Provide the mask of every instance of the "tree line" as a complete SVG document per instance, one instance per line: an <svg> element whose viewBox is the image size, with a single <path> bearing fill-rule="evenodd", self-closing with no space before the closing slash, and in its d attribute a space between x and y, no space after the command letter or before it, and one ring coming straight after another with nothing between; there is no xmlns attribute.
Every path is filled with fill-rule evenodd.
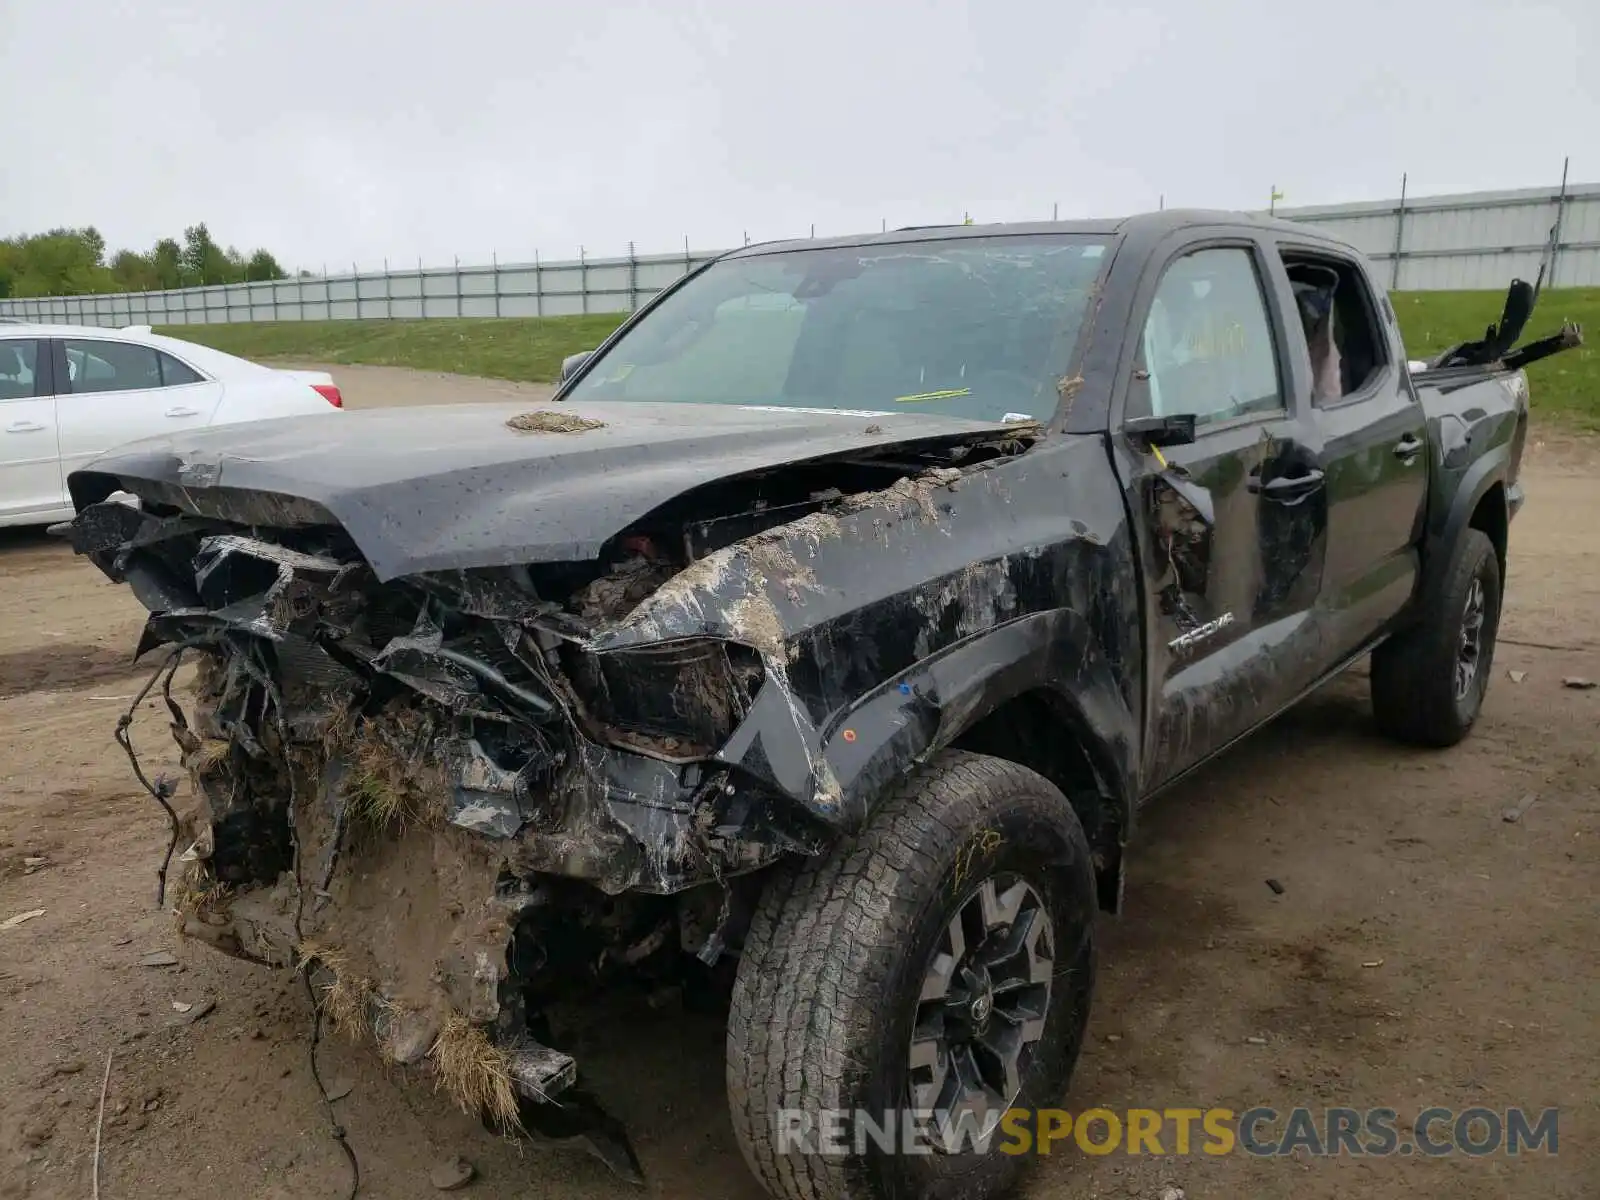
<svg viewBox="0 0 1600 1200"><path fill-rule="evenodd" d="M257 249L247 257L232 245L224 249L212 237L205 223L186 228L181 239L161 238L148 253L122 249L108 259L105 239L95 227L63 228L0 240L0 298L68 295L173 289L197 286L281 279L287 274L269 250Z"/></svg>

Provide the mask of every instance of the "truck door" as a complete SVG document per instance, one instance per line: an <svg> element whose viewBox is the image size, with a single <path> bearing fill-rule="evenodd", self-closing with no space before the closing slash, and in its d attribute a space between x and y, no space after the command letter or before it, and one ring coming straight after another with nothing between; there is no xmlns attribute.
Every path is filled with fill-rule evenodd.
<svg viewBox="0 0 1600 1200"><path fill-rule="evenodd" d="M1145 417L1195 416L1194 442L1153 448L1137 437L1118 436L1118 455L1144 575L1146 664L1144 788L1158 787L1290 703L1308 681L1308 664L1317 662L1311 613L1319 590L1325 549L1326 499L1322 476L1303 446L1305 416L1286 349L1287 312L1269 299L1268 248L1249 234L1195 240L1192 232L1166 257L1156 256L1134 306L1133 344L1125 353L1126 387L1118 423Z"/></svg>
<svg viewBox="0 0 1600 1200"><path fill-rule="evenodd" d="M1317 351L1321 360L1306 359L1312 378L1310 417L1304 437L1311 457L1326 479L1328 517L1327 550L1318 603L1330 667L1370 642L1403 609L1418 582L1429 465L1425 416L1402 365L1403 350L1392 309L1360 263L1330 250L1279 241L1279 256L1307 335L1295 349L1302 358ZM1315 323L1326 320L1328 336L1319 338Z"/></svg>

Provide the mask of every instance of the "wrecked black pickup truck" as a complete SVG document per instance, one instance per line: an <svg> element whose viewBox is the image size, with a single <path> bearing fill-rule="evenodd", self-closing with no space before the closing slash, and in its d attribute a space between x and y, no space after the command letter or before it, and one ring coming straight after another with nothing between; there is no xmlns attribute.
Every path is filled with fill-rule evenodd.
<svg viewBox="0 0 1600 1200"><path fill-rule="evenodd" d="M1425 365L1408 363L1390 304L1357 251L1302 227L1235 214L1169 211L1120 221L920 230L738 249L666 290L592 354L573 356L549 404L358 410L336 427L288 418L119 447L70 477L73 545L151 610L139 647L169 698L179 660L195 664L195 705L168 704L190 785L145 779L172 814L178 859L169 896L190 934L235 955L307 972L322 1016L436 1080L497 1129L603 1129L608 1118L561 1038L561 1005L626 985L726 987L728 1100L748 1165L772 1193L795 1197L995 1195L1022 1165L958 1136L1063 1098L1089 1015L1096 913L1116 910L1140 803L1369 652L1376 723L1401 740L1444 747L1469 732L1488 684L1529 410L1523 365L1580 341L1575 327L1515 349L1537 290L1514 282L1501 323ZM867 1115L870 1135L828 1140L828 1110ZM932 1151L902 1154L913 1121Z"/></svg>

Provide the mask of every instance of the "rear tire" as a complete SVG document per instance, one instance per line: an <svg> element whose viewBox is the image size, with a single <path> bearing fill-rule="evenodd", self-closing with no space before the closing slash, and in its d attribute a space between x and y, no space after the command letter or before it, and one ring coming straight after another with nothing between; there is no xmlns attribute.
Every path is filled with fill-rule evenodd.
<svg viewBox="0 0 1600 1200"><path fill-rule="evenodd" d="M1483 532L1468 527L1460 536L1440 587L1418 621L1379 646L1372 655L1371 696L1378 727L1389 736L1418 746L1449 747L1466 737L1479 713L1489 684L1502 598L1499 562L1492 542Z"/></svg>
<svg viewBox="0 0 1600 1200"><path fill-rule="evenodd" d="M795 1112L809 1116L813 1135L828 1112L867 1113L880 1129L893 1113L893 1146L902 1147L904 1114L915 1107L958 1113L963 1102L1032 1110L1060 1102L1080 1050L1092 992L1095 878L1088 841L1067 799L1042 776L1005 760L951 751L902 781L886 796L864 830L819 857L779 869L770 880L744 943L729 1020L727 1086L734 1127L748 1165L770 1194L795 1200L901 1197L991 1198L1014 1185L1029 1155L1001 1152L1008 1131L996 1129L987 1153L889 1153L846 1123L843 1155L815 1143L795 1148Z"/></svg>

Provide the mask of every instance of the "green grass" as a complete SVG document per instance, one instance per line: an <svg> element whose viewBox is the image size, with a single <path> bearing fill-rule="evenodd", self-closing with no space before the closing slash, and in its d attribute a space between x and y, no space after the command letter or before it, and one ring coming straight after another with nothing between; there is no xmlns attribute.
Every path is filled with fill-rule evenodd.
<svg viewBox="0 0 1600 1200"><path fill-rule="evenodd" d="M582 316L537 318L295 322L167 327L160 331L250 358L279 358L310 362L395 366L533 382L554 382L565 355L597 345L622 319L614 313ZM1393 301L1411 357L1427 357L1451 344L1481 336L1485 327L1500 315L1504 292L1395 293ZM1592 430L1600 430L1600 355L1589 345L1534 365L1528 370L1535 412ZM1529 338L1555 332L1563 320L1575 321L1600 337L1600 288L1545 291L1528 331Z"/></svg>
<svg viewBox="0 0 1600 1200"><path fill-rule="evenodd" d="M523 381L550 382L558 378L561 361L566 355L598 345L621 321L622 313L538 318L472 318L416 320L353 320L169 326L156 331L251 359L283 359L317 363L392 366Z"/></svg>
<svg viewBox="0 0 1600 1200"><path fill-rule="evenodd" d="M1532 407L1535 413L1592 431L1600 431L1600 357L1591 341L1600 335L1600 288L1549 290L1543 292L1523 339L1527 341L1557 332L1564 320L1583 325L1587 344L1532 365L1528 371ZM1410 357L1425 358L1455 343L1481 337L1487 325L1498 320L1504 301L1504 292L1422 292L1393 294L1392 299Z"/></svg>

